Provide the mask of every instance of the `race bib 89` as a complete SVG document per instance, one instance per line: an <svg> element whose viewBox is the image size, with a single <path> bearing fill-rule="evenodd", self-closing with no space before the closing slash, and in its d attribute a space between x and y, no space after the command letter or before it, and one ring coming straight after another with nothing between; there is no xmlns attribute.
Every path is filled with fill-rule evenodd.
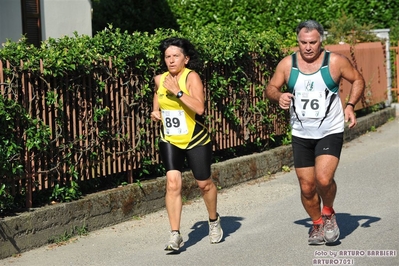
<svg viewBox="0 0 399 266"><path fill-rule="evenodd" d="M164 129L164 133L167 135L183 135L188 133L188 130L184 111L182 110L162 110L162 117Z"/></svg>

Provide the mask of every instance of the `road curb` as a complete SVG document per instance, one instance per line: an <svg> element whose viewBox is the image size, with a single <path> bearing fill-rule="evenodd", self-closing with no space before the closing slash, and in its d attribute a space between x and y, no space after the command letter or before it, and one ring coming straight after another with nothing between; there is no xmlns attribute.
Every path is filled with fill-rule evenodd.
<svg viewBox="0 0 399 266"><path fill-rule="evenodd" d="M30 250L48 244L50 239L68 233L74 234L81 228L85 227L89 232L132 219L134 217L154 212L164 207L164 197L165 177L160 177L151 181L142 182L140 186L134 184L97 193L88 196L80 200L68 203L63 203L36 209L11 217L6 217L0 220L0 259ZM282 166L293 166L291 145L279 147L262 153L239 157L212 165L212 177L219 187L226 188L254 179L266 176L281 171ZM369 131L382 125L395 116L396 108L389 107L358 119L358 124L355 129L345 129L344 140L348 142ZM201 195L190 172L183 173L183 175L183 196L187 199L192 199Z"/></svg>

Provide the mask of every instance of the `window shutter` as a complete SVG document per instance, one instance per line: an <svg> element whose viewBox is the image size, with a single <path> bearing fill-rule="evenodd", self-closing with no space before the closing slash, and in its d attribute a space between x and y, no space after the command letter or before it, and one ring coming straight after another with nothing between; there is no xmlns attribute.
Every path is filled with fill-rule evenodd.
<svg viewBox="0 0 399 266"><path fill-rule="evenodd" d="M23 25L23 33L26 37L28 42L36 46L40 46L41 38L41 34L40 11L40 0L21 0L22 11Z"/></svg>

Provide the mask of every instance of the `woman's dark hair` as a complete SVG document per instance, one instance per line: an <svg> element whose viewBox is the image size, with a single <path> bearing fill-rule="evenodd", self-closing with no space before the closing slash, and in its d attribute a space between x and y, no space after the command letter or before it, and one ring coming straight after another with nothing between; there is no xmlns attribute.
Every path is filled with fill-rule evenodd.
<svg viewBox="0 0 399 266"><path fill-rule="evenodd" d="M165 51L168 47L173 46L179 47L182 51L185 56L189 56L190 60L187 64L187 68L197 71L200 71L202 67L202 64L200 60L197 52L194 46L189 40L182 38L175 37L171 37L171 38L164 39L159 45L159 49L161 53L161 60L163 67L167 68L166 67L164 59L165 55Z"/></svg>

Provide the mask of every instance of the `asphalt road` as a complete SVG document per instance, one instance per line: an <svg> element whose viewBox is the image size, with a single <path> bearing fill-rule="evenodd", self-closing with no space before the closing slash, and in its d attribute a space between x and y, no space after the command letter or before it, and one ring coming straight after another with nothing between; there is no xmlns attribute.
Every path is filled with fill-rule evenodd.
<svg viewBox="0 0 399 266"><path fill-rule="evenodd" d="M308 246L307 240L310 221L300 202L298 184L294 171L276 174L269 179L263 178L228 189L221 189L219 196L219 210L225 235L222 243L211 245L208 240L207 213L201 198L184 205L181 229L185 243L179 254L166 253L163 248L168 238L168 223L166 211L162 210L146 216L90 233L86 236L76 238L62 245L47 246L23 253L17 256L0 260L0 265L8 266L65 265L233 265L399 265L399 233L399 180L399 117L375 130L345 144L336 176L338 191L335 203L335 208L341 232L340 240L334 245Z"/></svg>

